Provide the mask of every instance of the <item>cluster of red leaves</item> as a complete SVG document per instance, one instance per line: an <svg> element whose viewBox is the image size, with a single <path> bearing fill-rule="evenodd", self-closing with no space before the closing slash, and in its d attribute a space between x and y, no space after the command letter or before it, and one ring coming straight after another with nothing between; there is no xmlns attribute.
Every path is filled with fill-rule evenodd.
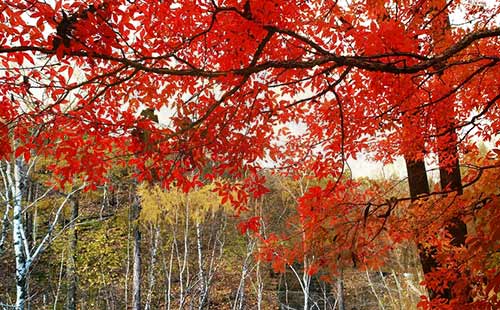
<svg viewBox="0 0 500 310"><path fill-rule="evenodd" d="M200 184L200 180L222 177L240 180L232 185L220 184L218 191L224 201L232 203L239 210L245 210L249 198L262 196L266 191L258 171L266 161L294 176L306 171L318 178L341 178L345 171L346 159L370 150L377 161L390 162L399 154L418 159L454 144L459 131L459 151L470 152L476 139L490 140L500 131L499 98L499 29L495 21L500 11L500 5L481 7L469 1L351 1L347 2L276 0L220 0L158 1L96 0L89 1L3 1L0 6L0 154L2 159L45 157L52 161L53 182L63 186L81 177L92 186L106 182L109 169L116 166L134 166L137 180L155 181L166 187L175 184L186 191ZM307 233L299 239L304 252L315 249L325 254L310 272L320 267L333 268L344 261L380 264L378 253L388 251L391 247L377 240L382 233L395 241L416 238L418 234L404 229L403 221L388 220L394 212L391 203L368 204L374 191L359 195L359 184L352 182L331 182L325 187L313 188L298 201L297 220ZM469 28L456 26L448 32L448 13L459 10L470 15L473 21ZM273 241L273 255L288 263L299 256ZM491 292L480 295L489 300L498 290L498 277L489 275ZM149 108L160 115L160 123L140 112ZM429 218L428 209L418 206L408 210L423 210L414 218ZM459 282L440 273L435 275L439 283ZM489 244L483 237L472 243L477 250ZM256 230L257 219L243 225L242 230ZM428 231L437 234L444 222L439 222ZM416 221L415 230L426 226Z"/></svg>
<svg viewBox="0 0 500 310"><path fill-rule="evenodd" d="M276 272L281 272L289 265L313 258L314 262L308 261L308 272L314 273L321 271L334 276L344 267L379 268L384 266L395 249L404 244L418 244L426 251L432 252L440 266L427 274L421 285L439 294L449 289L452 293L453 299L422 297L419 307L426 309L497 309L500 305L498 298L500 284L499 271L500 230L498 223L500 216L498 211L499 193L496 185L497 171L484 171L481 180L467 187L462 197L454 194L431 196L415 202L409 200L384 199L392 182L383 183L372 181L361 183L346 181L339 183L330 182L323 186L312 186L298 201L296 217L289 218L286 233L264 239L259 258L271 262ZM446 227L458 217L468 224L468 235L465 245L459 247L452 245L452 238ZM467 177L475 177L478 172L472 168ZM489 166L498 164L490 162Z"/></svg>

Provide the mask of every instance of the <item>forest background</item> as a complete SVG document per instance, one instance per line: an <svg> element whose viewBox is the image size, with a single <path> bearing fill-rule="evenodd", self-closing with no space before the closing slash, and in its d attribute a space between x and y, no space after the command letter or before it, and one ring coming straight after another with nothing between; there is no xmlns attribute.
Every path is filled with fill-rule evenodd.
<svg viewBox="0 0 500 310"><path fill-rule="evenodd" d="M7 0L0 3L0 99L1 217L2 307L23 310L27 308L148 308L271 308L416 307L427 309L498 309L500 292L498 202L499 68L500 4L493 2L432 0L378 1L211 0L154 2L135 0L71 1ZM407 178L354 179L347 160L360 156L385 165L403 159ZM343 295L345 283L358 294Z"/></svg>

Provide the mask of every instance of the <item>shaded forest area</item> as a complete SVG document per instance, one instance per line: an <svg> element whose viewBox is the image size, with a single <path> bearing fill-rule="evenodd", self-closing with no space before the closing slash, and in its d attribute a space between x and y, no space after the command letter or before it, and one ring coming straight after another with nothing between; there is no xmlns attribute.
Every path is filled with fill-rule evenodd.
<svg viewBox="0 0 500 310"><path fill-rule="evenodd" d="M273 234L285 235L290 231L296 231L296 199L317 182L309 178L297 180L268 174L269 193L251 203L250 210L239 217L228 203L222 204L213 184L205 185L187 194L175 188L168 191L152 184L130 184L127 170L116 171L112 183L92 191L62 193L40 183L47 177L44 165L35 165L26 182L26 205L23 220L28 249L35 249L48 235L49 241L26 277L27 297L27 309L250 309L414 309L425 289L419 285L423 276L414 244L399 245L378 269L347 266L332 274L309 272L307 264L314 262L314 254L303 252L303 257L286 265L283 270L266 262L258 252L263 240ZM9 225L4 225L0 260L1 266L0 300L2 309L11 309L16 297L15 262ZM259 223L254 227L241 226L249 216L258 217ZM290 244L294 243L295 236L289 234ZM60 211L59 221L53 221ZM365 184L376 182L365 179Z"/></svg>

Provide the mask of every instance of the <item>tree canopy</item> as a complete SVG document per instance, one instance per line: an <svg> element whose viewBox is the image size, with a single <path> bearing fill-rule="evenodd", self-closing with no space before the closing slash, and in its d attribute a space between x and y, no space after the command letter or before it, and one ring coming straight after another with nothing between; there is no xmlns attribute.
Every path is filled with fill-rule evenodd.
<svg viewBox="0 0 500 310"><path fill-rule="evenodd" d="M485 169L498 176L498 149L500 82L500 3L434 0L374 1L224 0L168 1L116 0L88 1L3 1L0 5L0 157L8 161L36 156L51 158L52 182L61 187L82 178L91 187L105 183L112 166L133 166L138 181L147 180L188 191L202 185L204 181L230 176L238 182L219 182L215 191L242 212L250 200L267 192L261 170L268 167L296 178L304 175L329 180L322 186L313 186L299 198L297 205L302 228L321 250L318 268L330 268L340 257L353 261L369 261L389 246L376 243L379 234L387 234L396 243L410 238L437 251L451 246L456 235L444 229L454 221L488 221L498 218L496 190L471 186L481 181ZM452 293L458 306L472 303L485 308L497 306L500 278L491 257L499 251L498 229L480 223L487 228L481 236L455 249L457 260L435 274L426 284L435 288L462 281L450 269L463 271L463 294ZM409 164L410 194L395 197L346 177L347 159L356 157L365 152L374 160L389 163L403 155ZM424 165L423 157L441 168L441 187L414 190L413 163ZM493 150L485 154L476 145L478 140L492 143ZM483 254L471 266L465 258L476 250ZM459 161L466 170L458 185L455 181ZM277 236L269 255L279 257L279 241ZM483 283L472 289L469 284L480 278Z"/></svg>

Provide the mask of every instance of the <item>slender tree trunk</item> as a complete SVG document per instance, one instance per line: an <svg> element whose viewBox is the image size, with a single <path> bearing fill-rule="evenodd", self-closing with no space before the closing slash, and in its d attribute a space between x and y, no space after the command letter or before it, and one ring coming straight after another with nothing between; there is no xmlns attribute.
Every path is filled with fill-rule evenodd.
<svg viewBox="0 0 500 310"><path fill-rule="evenodd" d="M257 288L257 310L261 310L262 308L263 294L264 286L264 282L262 278L260 259L256 262L256 266L255 273L257 285L256 290ZM264 197L263 196L260 198L260 202L256 203L257 216L259 216L262 220L263 218L263 214L262 209L263 201ZM262 237L267 238L265 219L260 221L259 232Z"/></svg>
<svg viewBox="0 0 500 310"><path fill-rule="evenodd" d="M23 164L21 160L14 160L13 167L13 180L10 181L11 192L14 199L13 204L13 237L16 267L16 299L15 310L24 310L27 296L27 266L25 248L24 229L22 221L22 199L21 176L22 166ZM11 174L9 170L7 174Z"/></svg>
<svg viewBox="0 0 500 310"><path fill-rule="evenodd" d="M26 183L26 178L25 163L20 159L12 159L12 161L7 163L7 172L6 174L11 194L13 198L13 238L16 267L16 310L24 310L27 304L28 280L29 271L32 265L39 257L53 240L52 234L61 215L64 207L71 197L77 192L84 188L84 185L67 194L64 200L58 207L54 215L53 219L49 224L47 231L37 245L29 245L23 224L23 204L22 200Z"/></svg>
<svg viewBox="0 0 500 310"><path fill-rule="evenodd" d="M303 303L304 301L304 310L309 310L309 306L310 290L309 291L310 278L306 273L304 269L303 272L303 281L304 285L303 289L304 297Z"/></svg>
<svg viewBox="0 0 500 310"><path fill-rule="evenodd" d="M9 183L6 174L8 170L4 170L4 167L1 167L0 172L2 178L4 189L5 204L5 208L4 212L2 216L1 224L0 239L0 256L2 255L5 249L5 241L6 241L9 224L9 214L11 207L11 202L10 204L11 196L9 187Z"/></svg>
<svg viewBox="0 0 500 310"><path fill-rule="evenodd" d="M227 217L225 213L221 212L218 216L220 220L220 224L214 234L215 236L211 253L210 263L209 264L207 274L207 303L209 304L210 292L211 284L212 286L214 276L217 274L218 267L220 266L219 262L220 262L224 254L225 238L225 231L227 223Z"/></svg>
<svg viewBox="0 0 500 310"><path fill-rule="evenodd" d="M140 250L141 242L141 234L138 221L139 216L140 212L140 203L136 200L133 205L133 217L134 221L133 228L134 248L133 253L133 305L132 310L141 310L141 248Z"/></svg>
<svg viewBox="0 0 500 310"><path fill-rule="evenodd" d="M189 200L187 197L185 206L184 215L185 220L183 234L183 249L182 257L179 249L179 245L176 238L174 238L175 245L178 265L179 271L179 309L183 309L187 296L186 290L189 286L190 282L190 278L188 261L189 251L189 231L190 227L189 224L190 208L189 204Z"/></svg>
<svg viewBox="0 0 500 310"><path fill-rule="evenodd" d="M303 295L303 304L302 306L303 310L309 310L310 289L311 277L307 272L309 264L305 257L300 269L303 275L300 275L296 268L292 264L288 264L288 266L292 272L295 277L297 282L298 282ZM299 306L297 301L297 305L293 305L293 307ZM285 277L285 285L287 284ZM288 300L287 305L288 307ZM285 276L286 278L286 273Z"/></svg>
<svg viewBox="0 0 500 310"><path fill-rule="evenodd" d="M263 293L264 287L264 283L262 278L260 261L257 261L256 265L255 274L256 278L257 302L257 310L262 310Z"/></svg>
<svg viewBox="0 0 500 310"><path fill-rule="evenodd" d="M31 238L33 245L37 243L37 239L38 227L37 228L38 222L38 207L36 204L34 207L33 222L31 234L32 237Z"/></svg>
<svg viewBox="0 0 500 310"><path fill-rule="evenodd" d="M170 249L170 250L168 269L166 263L166 259L164 256L162 260L163 262L163 268L166 275L166 283L165 285L167 289L166 288L165 295L165 300L166 310L170 310L171 308L171 302L172 280L172 271L173 263L174 247L174 243L172 242Z"/></svg>
<svg viewBox="0 0 500 310"><path fill-rule="evenodd" d="M128 310L129 300L129 284L130 264L130 247L131 241L132 223L130 223L134 220L132 219L133 215L132 213L133 209L132 207L128 209L127 234L127 258L125 272L124 294L125 306ZM131 188L129 191L132 192Z"/></svg>
<svg viewBox="0 0 500 310"><path fill-rule="evenodd" d="M377 293L374 285L370 278L369 271L367 270L365 270L366 276L373 295L374 295L378 303L379 307L379 309L385 310L385 308L384 304L381 299Z"/></svg>
<svg viewBox="0 0 500 310"><path fill-rule="evenodd" d="M203 257L201 234L201 225L198 219L195 224L196 236L196 242L198 258L198 280L200 284L200 291L198 309L200 310L204 308L207 297L207 281L204 268Z"/></svg>
<svg viewBox="0 0 500 310"><path fill-rule="evenodd" d="M3 254L4 250L4 246L7 235L8 228L9 224L8 217L10 210L10 204L6 202L5 206L5 210L1 221L0 240L0 255Z"/></svg>
<svg viewBox="0 0 500 310"><path fill-rule="evenodd" d="M241 310L244 308L245 300L245 281L247 270L247 260L245 259L244 263L243 263L241 275L238 287L236 292L235 297L234 303L232 309L235 310Z"/></svg>
<svg viewBox="0 0 500 310"><path fill-rule="evenodd" d="M344 293L344 287L343 270L340 270L340 273L337 279L336 288L337 290L336 303L338 307L338 310L345 310Z"/></svg>
<svg viewBox="0 0 500 310"><path fill-rule="evenodd" d="M69 236L69 252L67 266L67 281L68 285L67 290L67 295L66 310L77 310L76 303L77 285L76 264L77 246L78 238L76 224L77 219L79 215L79 201L77 196L72 199L72 205Z"/></svg>
<svg viewBox="0 0 500 310"><path fill-rule="evenodd" d="M240 310L244 309L245 301L245 286L246 280L249 270L249 264L251 261L252 255L254 252L255 244L255 240L251 238L251 236L247 233L247 238L246 255L242 265L241 274L239 284L237 291L235 295L235 299L234 304L232 308L234 310Z"/></svg>
<svg viewBox="0 0 500 310"><path fill-rule="evenodd" d="M309 266L310 266L309 262L308 257L305 253L306 253L306 241L305 228L302 233L302 244L304 256L303 254L302 278L302 282L301 286L303 291L304 297L304 310L309 310L310 288L311 277L308 272ZM305 191L306 190L302 190L302 196ZM300 281L299 277L297 276L298 280ZM301 227L304 227L303 223Z"/></svg>
<svg viewBox="0 0 500 310"><path fill-rule="evenodd" d="M170 252L168 268L167 269L165 257L163 257L163 261L164 271L166 274L166 282L167 280L166 287L167 287L165 297L166 310L170 310L172 305L172 298L171 294L172 290L172 274L174 254L177 250L177 259L178 259L177 234L177 229L179 221L179 213L177 209L175 209L174 212L175 213L174 218L175 218L174 222L171 226L172 230L172 239L170 247Z"/></svg>
<svg viewBox="0 0 500 310"><path fill-rule="evenodd" d="M61 257L59 273L58 281L55 295L53 305L53 309L56 310L58 305L60 291L61 289L63 279L64 263L65 263L64 258L65 260L64 253L64 248L61 252Z"/></svg>
<svg viewBox="0 0 500 310"><path fill-rule="evenodd" d="M157 226L151 225L151 233L153 245L152 244L151 252L149 268L148 283L148 290L144 310L151 310L151 304L154 286L155 284L155 268L157 256L157 251L159 246L160 234L160 229L159 225Z"/></svg>

